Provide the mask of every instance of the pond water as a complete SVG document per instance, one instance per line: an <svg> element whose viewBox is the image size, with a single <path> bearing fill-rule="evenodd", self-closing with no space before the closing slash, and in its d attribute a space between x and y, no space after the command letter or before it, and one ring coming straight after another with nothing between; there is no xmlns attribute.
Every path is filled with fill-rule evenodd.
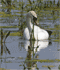
<svg viewBox="0 0 60 70"><path fill-rule="evenodd" d="M50 36L49 40L37 41L28 41L23 39L23 36L14 35L10 35L6 37L5 44L4 42L4 38L2 43L1 43L0 44L0 68L2 68L14 70L60 70L58 69L60 65L60 55L59 57L60 53L60 47L59 40L60 42L59 38L60 34L59 36L60 29L59 31L60 27L60 22L59 18L55 18L57 16L54 16L58 13L55 12L55 15L51 15L49 18L50 13L49 15L47 15L49 11L48 9L47 13L45 12L46 15L45 18L43 12L42 15L38 13L42 13L40 12L37 13L39 22L40 25L38 26L47 30L51 30L52 31L52 35ZM19 26L19 21L20 23L19 16L13 16L12 18L10 17L1 17L0 19L1 20L0 23L1 28L0 26L0 32L2 27L3 31L3 33L6 33L2 36L4 36L5 39L6 34L8 31L13 31L10 33L14 33L16 30L16 32L20 29L17 27L18 28L11 27L13 28L6 28L9 26ZM22 14L18 14L16 13L20 11L18 10L11 10L11 14L13 15L13 13L17 15L21 15ZM26 13L24 12L23 16L24 15L23 19L21 19L21 23L23 23L22 20L25 21L26 18L25 17ZM0 33L0 42L1 42L1 35ZM4 28L4 27L1 26L8 26ZM50 20L49 19L51 18L54 18ZM0 10L2 11L1 8ZM60 13L59 16L60 18Z"/></svg>
<svg viewBox="0 0 60 70"><path fill-rule="evenodd" d="M25 67L23 65L26 60L28 53L28 47L30 42L22 39L19 39L22 37L14 36L10 36L6 39L6 43L4 44L3 42L3 55L1 56L0 57L1 58L3 59L0 59L1 65L2 68L11 69L22 69ZM51 43L53 43L49 45L49 41L48 40L46 41L39 41L37 45L37 41L35 41L34 46L35 47L38 45L40 45L38 49L37 47L37 51L34 50L34 51L35 54L34 59L36 59L35 56L36 56L38 55L38 59L51 59L49 60L54 59L60 59L59 52L60 51L57 51L59 47L58 42L53 42L51 39ZM35 63L39 69L44 69L45 70L46 69L47 70L47 68L43 68L42 65L51 65L56 66L51 69L57 69L59 65L60 62L56 63L57 62L51 63L46 63L42 62L44 63L37 62ZM33 56L32 55L34 54L31 55L32 57L33 60ZM33 65L32 69L34 67ZM31 53L33 52L32 50ZM26 63L25 64L26 66Z"/></svg>
<svg viewBox="0 0 60 70"><path fill-rule="evenodd" d="M1 62L0 66L1 68L10 69L18 69L16 70L22 69L23 70L25 66L26 68L26 70L29 70L26 60L28 59L25 59L29 57L27 57L28 55L28 53L30 57L31 57L31 60L34 59L32 60L37 59L36 55L37 57L38 55L38 59L45 60L46 59L47 61L47 59L51 60L60 59L59 52L60 54L60 51L57 50L60 48L59 46L59 42L55 41L57 42L53 41L55 40L55 38L52 34L50 38L52 38L50 40L42 41L35 41L33 47L34 45L34 53L33 50L32 50L30 54L29 53L28 51L28 46L30 46L30 41L28 41L21 38L23 37L17 36L8 36L8 37L5 42L7 43L2 43L3 45L3 50L1 49L0 50L1 51L2 50L3 52L2 56L1 54L0 57L0 64ZM54 69L58 70L58 66L60 65L60 62L56 63L58 62L52 62L54 63L50 62L51 63L47 62L42 62L42 63L38 61L37 62L33 63L35 62L32 62L33 65L31 66L32 70L38 70L36 69L46 70L44 69L48 70L48 68L47 67L43 67L41 66L48 65L46 66L51 65L55 67L51 67L51 70L56 70ZM51 24L46 24L48 23L47 20L44 24L44 22L41 22L42 27L47 25L48 26L51 28L54 28L54 24L53 26L52 21L51 23L49 22ZM3 30L7 29L5 30L9 30L6 28L4 29L3 27ZM36 52L36 47L39 46L37 49L37 50ZM13 28L16 30L19 30L17 29ZM1 47L1 43L0 45L0 49ZM33 56L33 52L35 55ZM3 26L5 25L3 24L2 24ZM12 30L12 28L9 29ZM47 28L46 26L45 29ZM32 43L33 45L33 42Z"/></svg>

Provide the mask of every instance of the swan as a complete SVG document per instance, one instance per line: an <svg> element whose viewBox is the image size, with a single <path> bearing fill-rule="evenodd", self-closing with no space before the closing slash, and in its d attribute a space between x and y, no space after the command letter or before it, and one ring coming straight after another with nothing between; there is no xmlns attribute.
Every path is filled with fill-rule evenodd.
<svg viewBox="0 0 60 70"><path fill-rule="evenodd" d="M35 13L35 11L30 11L26 14L26 25L28 26L25 29L23 33L23 37L24 37L24 39L29 40L30 39L30 36L33 29L33 24L34 24L34 38L35 38L35 40L44 40L44 39L48 39L52 32L51 31L45 30L37 26L39 23L37 23L37 14ZM33 21L33 24L32 23L31 21ZM34 24L35 23L35 24Z"/></svg>

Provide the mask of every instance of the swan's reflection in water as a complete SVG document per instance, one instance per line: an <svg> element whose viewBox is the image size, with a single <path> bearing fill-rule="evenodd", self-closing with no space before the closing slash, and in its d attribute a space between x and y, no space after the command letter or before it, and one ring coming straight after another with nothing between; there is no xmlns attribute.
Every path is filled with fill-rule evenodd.
<svg viewBox="0 0 60 70"><path fill-rule="evenodd" d="M38 68L36 63L37 63L37 61L34 61L34 60L38 60L38 57L39 55L37 55L35 53L38 53L42 49L46 48L48 46L49 43L49 40L41 40L41 41L27 41L27 40L24 41L24 46L27 52L26 62L25 63L26 63L27 67L28 70L35 70L35 68L38 70L40 68ZM32 61L33 60L33 61Z"/></svg>
<svg viewBox="0 0 60 70"><path fill-rule="evenodd" d="M6 51L8 51L9 54L11 57L13 56L13 57L16 57L17 58L17 55L19 57L19 56L22 56L25 57L22 65L24 67L24 69L27 69L27 70L35 70L35 67L36 69L39 69L40 67L38 68L38 66L37 66L37 61L34 61L34 60L38 60L39 55L38 52L41 53L39 52L40 50L45 48L48 47L48 44L49 44L49 40L44 40L43 41L41 40L41 41L27 41L27 40L21 40L20 38L19 42L17 41L18 42L14 41L14 42L11 42L11 44L10 43L5 43L5 46L4 47L6 47ZM18 50L20 49L20 46L18 47L18 44L20 43L21 47L24 47L26 49L27 52L27 54L26 53L23 53L23 54L22 53L19 53L19 51ZM13 49L16 49L14 50L14 53L13 50L11 50L13 48ZM17 53L15 53L17 51ZM37 53L35 54L35 53ZM26 55L24 56L24 55ZM14 59L16 59L14 58ZM10 45L9 44L10 44ZM13 52L13 53L12 52ZM15 54L15 55L14 54ZM8 56L8 55L7 55ZM26 56L26 57L25 57ZM6 60L7 61L7 60ZM20 61L20 60L19 61ZM33 61L32 60L33 60Z"/></svg>
<svg viewBox="0 0 60 70"><path fill-rule="evenodd" d="M24 42L24 46L27 52L28 50L28 46L30 46L31 50L33 46L34 48L34 53L38 52L39 51L42 49L46 48L48 46L49 42L49 40L45 40L37 41L32 41L32 45L31 46L31 42L26 40ZM37 51L36 50L37 48Z"/></svg>

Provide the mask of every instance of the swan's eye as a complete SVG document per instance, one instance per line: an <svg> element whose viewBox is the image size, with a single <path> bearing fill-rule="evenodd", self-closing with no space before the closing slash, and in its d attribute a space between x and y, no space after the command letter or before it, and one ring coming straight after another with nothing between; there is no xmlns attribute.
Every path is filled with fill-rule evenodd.
<svg viewBox="0 0 60 70"><path fill-rule="evenodd" d="M34 22L38 19L37 18L33 16L33 20Z"/></svg>

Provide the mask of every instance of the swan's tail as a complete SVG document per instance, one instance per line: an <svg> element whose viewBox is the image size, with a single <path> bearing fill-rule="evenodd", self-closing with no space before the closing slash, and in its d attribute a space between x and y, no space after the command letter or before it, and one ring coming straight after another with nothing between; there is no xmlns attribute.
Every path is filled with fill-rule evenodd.
<svg viewBox="0 0 60 70"><path fill-rule="evenodd" d="M48 32L49 36L50 37L52 33L53 32L49 30L45 30Z"/></svg>

